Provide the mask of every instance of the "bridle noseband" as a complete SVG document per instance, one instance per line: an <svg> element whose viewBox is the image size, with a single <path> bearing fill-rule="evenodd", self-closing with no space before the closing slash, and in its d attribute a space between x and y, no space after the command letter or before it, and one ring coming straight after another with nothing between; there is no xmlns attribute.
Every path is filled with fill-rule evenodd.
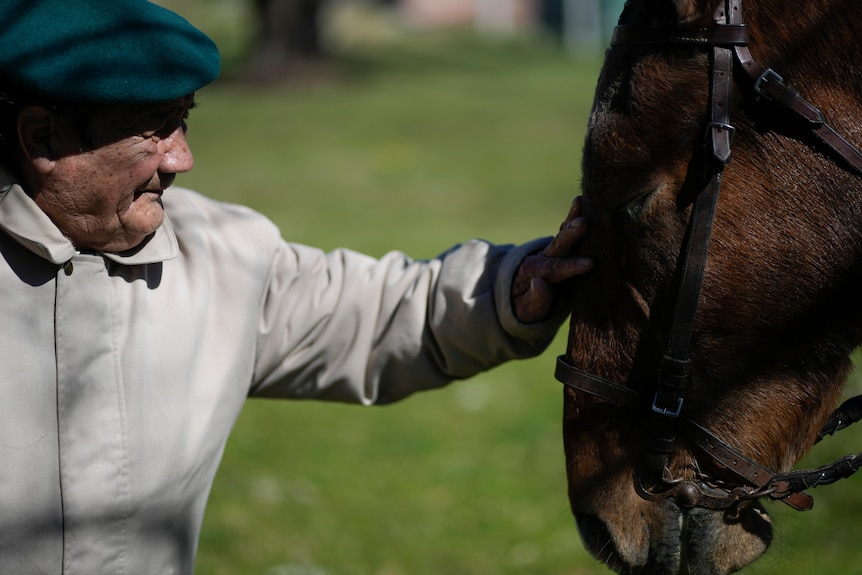
<svg viewBox="0 0 862 575"><path fill-rule="evenodd" d="M811 133L851 170L862 176L862 153L827 124L821 111L808 102L776 72L757 63L748 49L748 28L742 21L741 0L726 0L716 11L714 27L705 28L680 28L658 37L653 29L621 23L615 30L611 46L654 45L693 45L711 49L712 72L706 129L707 167L706 185L695 198L684 247L677 298L666 351L661 360L654 394L650 399L631 389L580 370L562 356L557 359L556 378L567 386L625 408L648 409L652 416L645 458L635 477L635 487L640 496L652 502L672 497L680 507L691 508L729 509L739 503L764 497L782 501L799 510L812 509L813 499L805 490L850 476L862 466L862 452L844 457L820 468L777 474L748 458L683 413L685 394L690 378L690 347L713 222L724 169L730 158L734 128L730 123L730 102L734 66L738 66L750 78L755 96L784 107L806 123ZM668 469L680 432L734 477L733 484L697 473L696 482L672 477ZM862 419L862 400L862 396L847 401L834 412L821 431L818 440Z"/></svg>

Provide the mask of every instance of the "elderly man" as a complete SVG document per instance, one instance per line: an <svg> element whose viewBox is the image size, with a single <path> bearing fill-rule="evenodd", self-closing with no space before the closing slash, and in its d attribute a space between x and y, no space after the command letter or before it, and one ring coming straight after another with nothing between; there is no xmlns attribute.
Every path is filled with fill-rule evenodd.
<svg viewBox="0 0 862 575"><path fill-rule="evenodd" d="M546 347L565 317L565 301L554 297L554 286L589 269L590 261L568 256L585 229L576 204L556 238L516 247L469 241L430 261L414 261L397 252L376 260L344 249L329 253L283 241L273 223L246 208L220 203L172 185L175 175L193 168L185 126L197 90L217 77L220 59L213 43L179 16L142 0L9 0L0 9L0 132L3 146L0 173L0 477L0 574L191 573L205 501L230 430L247 396L309 398L366 404L385 403L474 374L508 360L535 355Z"/></svg>

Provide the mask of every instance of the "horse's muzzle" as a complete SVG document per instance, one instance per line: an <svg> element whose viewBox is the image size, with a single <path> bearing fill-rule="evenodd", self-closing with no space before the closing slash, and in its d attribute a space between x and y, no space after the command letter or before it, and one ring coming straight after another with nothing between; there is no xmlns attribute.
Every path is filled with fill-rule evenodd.
<svg viewBox="0 0 862 575"><path fill-rule="evenodd" d="M576 520L582 540L591 554L617 573L629 575L729 575L752 562L766 551L772 538L771 523L758 502L728 510L713 510L702 508L681 508L670 499L660 503L651 503L647 515L632 514L624 525L592 515L576 513Z"/></svg>

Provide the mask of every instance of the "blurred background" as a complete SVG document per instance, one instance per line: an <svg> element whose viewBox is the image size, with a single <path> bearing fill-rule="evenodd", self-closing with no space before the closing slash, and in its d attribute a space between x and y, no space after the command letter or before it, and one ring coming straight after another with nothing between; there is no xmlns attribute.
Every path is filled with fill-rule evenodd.
<svg viewBox="0 0 862 575"><path fill-rule="evenodd" d="M216 198L249 205L274 219L286 239L327 249L344 246L378 256L394 248L424 259L472 236L509 244L555 233L579 189L581 148L601 57L624 0L158 0L208 33L219 44L225 65L222 78L199 93L188 131L197 166L177 182ZM553 377L553 358L565 349L565 328L546 354L380 409L311 402L250 401L236 426L211 496L198 552L197 575L586 575L610 573L584 552L568 508L561 437L562 389ZM862 574L857 551L862 492L858 478L816 492L814 512L795 514L774 503L768 506L776 521L776 542L768 555L745 572L755 574ZM818 448L810 463L860 449L862 433L848 430L844 438ZM862 391L855 375L849 389Z"/></svg>

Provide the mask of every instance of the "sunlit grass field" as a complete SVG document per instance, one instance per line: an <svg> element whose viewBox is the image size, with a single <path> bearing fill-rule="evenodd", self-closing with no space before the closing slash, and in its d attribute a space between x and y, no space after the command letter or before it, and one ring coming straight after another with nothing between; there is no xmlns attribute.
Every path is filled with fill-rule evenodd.
<svg viewBox="0 0 862 575"><path fill-rule="evenodd" d="M288 239L329 249L343 245L375 255L396 248L418 258L431 257L457 242L476 236L507 244L554 233L578 190L581 146L600 60L574 57L544 43L464 40L417 35L413 40L342 55L337 71L326 81L303 87L254 88L223 81L200 92L189 133L197 167L177 182L217 198L246 204L271 216ZM200 543L196 572L200 575L581 575L610 573L587 555L579 541L567 503L560 428L562 391L553 378L553 358L565 348L565 333L538 359L511 364L481 376L380 409L306 402L250 401L235 430L213 490ZM768 555L744 572L769 575L862 573L862 477L815 491L816 509L803 515L770 503L776 526L776 541ZM847 438L822 448L810 463L862 448L862 432L847 431Z"/></svg>

